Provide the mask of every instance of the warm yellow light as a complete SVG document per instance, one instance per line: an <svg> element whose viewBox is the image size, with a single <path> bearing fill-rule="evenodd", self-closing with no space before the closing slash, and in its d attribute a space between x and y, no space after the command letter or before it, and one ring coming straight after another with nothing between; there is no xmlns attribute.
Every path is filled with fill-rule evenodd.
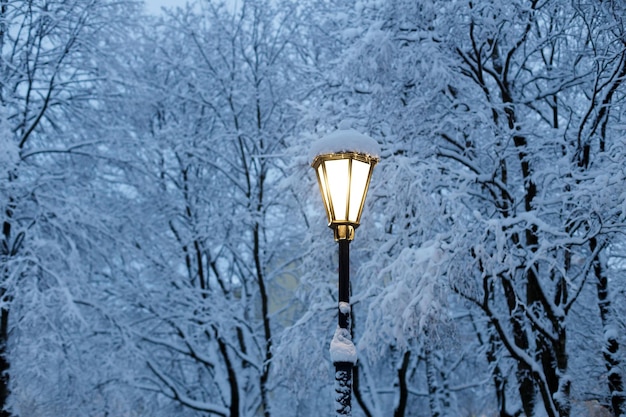
<svg viewBox="0 0 626 417"><path fill-rule="evenodd" d="M362 206L366 197L370 174L370 164L354 159L351 161L352 167L350 176L351 180L349 197L349 207L348 220L359 224L362 210ZM374 168L372 163L371 168Z"/></svg>
<svg viewBox="0 0 626 417"><path fill-rule="evenodd" d="M359 224L373 169L378 159L369 155L351 152L336 153L317 155L312 164L317 174L320 189L326 210L330 227L335 229L335 239L352 239L353 231Z"/></svg>
<svg viewBox="0 0 626 417"><path fill-rule="evenodd" d="M328 186L328 199L331 204L330 208L332 211L332 218L336 221L348 221L347 216L350 174L349 168L350 160L346 159L330 160L324 162L326 174L325 180Z"/></svg>

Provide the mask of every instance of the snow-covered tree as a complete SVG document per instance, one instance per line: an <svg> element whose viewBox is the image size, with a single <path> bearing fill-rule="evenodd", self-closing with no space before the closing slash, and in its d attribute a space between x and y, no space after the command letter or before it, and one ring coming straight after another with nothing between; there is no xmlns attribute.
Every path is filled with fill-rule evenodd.
<svg viewBox="0 0 626 417"><path fill-rule="evenodd" d="M207 413L227 416L273 415L271 392L279 379L271 380L274 333L282 327L283 308L287 307L277 294L299 254L293 247L298 235L286 229L285 218L300 221L298 211L284 195L290 191L279 183L284 178L286 141L293 131L296 120L288 103L294 80L291 68L296 56L290 37L297 21L292 19L295 5L245 0L234 9L215 2L201 2L171 11L138 40L136 76L125 97L138 105L135 115L126 120L135 137L127 147L148 176L137 179L137 210L154 234L137 234L142 266L130 285L119 289L118 297L139 317L125 323L133 332L140 359L148 373L137 372L137 385L160 394L192 416Z"/></svg>
<svg viewBox="0 0 626 417"><path fill-rule="evenodd" d="M85 335L92 334L79 303L89 299L89 283L106 262L114 237L108 236L106 223L114 217L100 204L105 197L100 193L108 186L101 170L110 154L103 154L101 146L105 146L96 115L102 58L109 52L107 41L114 39L124 17L132 14L135 6L130 2L86 1L3 1L0 5L0 220L2 227L0 241L0 358L0 401L1 415L85 415L79 410L92 395L83 385L84 380L102 382L95 373L87 371L94 353L82 342Z"/></svg>
<svg viewBox="0 0 626 417"><path fill-rule="evenodd" d="M0 1L0 102L1 106L0 161L0 195L2 234L0 241L0 259L2 306L0 325L2 382L0 401L3 415L85 415L97 409L120 413L124 408L105 382L112 377L111 369L124 369L112 365L119 357L114 355L120 337L102 337L101 328L108 307L94 304L94 293L99 290L109 261L120 244L112 230L119 220L111 202L118 202L119 196L106 175L119 170L119 160L108 139L98 109L101 104L105 68L114 64L115 42L120 40L129 22L124 19L139 10L134 2L82 1Z"/></svg>

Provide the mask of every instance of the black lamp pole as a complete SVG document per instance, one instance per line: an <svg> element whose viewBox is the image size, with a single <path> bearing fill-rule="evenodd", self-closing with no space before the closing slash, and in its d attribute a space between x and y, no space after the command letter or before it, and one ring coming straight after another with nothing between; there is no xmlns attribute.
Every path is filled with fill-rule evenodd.
<svg viewBox="0 0 626 417"><path fill-rule="evenodd" d="M335 368L335 400L336 416L344 417L352 415L351 399L352 393L352 372L357 360L357 351L352 341L350 317L351 312L350 299L349 256L349 245L359 224L373 169L379 160L380 148L375 140L352 129L342 129L329 134L314 144L311 153L315 155L311 165L315 170L328 218L328 226L333 229L335 240L339 246L338 290L338 325L330 347L330 355Z"/></svg>
<svg viewBox="0 0 626 417"><path fill-rule="evenodd" d="M347 330L351 335L350 322L350 311L349 297L350 289L349 266L349 248L350 240L346 238L338 240L339 254L338 285L339 289L338 322L339 327ZM352 362L335 362L335 385L337 416L351 416L352 376L352 369L354 365Z"/></svg>

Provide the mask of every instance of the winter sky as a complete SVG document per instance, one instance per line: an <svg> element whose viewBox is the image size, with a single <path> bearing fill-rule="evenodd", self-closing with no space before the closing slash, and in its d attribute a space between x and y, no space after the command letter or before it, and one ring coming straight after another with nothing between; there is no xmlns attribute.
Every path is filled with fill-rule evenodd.
<svg viewBox="0 0 626 417"><path fill-rule="evenodd" d="M155 15L161 12L162 7L172 7L183 6L188 0L144 0L145 6L147 12Z"/></svg>
<svg viewBox="0 0 626 417"><path fill-rule="evenodd" d="M169 8L183 7L187 2L193 0L144 0L145 10L150 14L155 15L159 15L162 11L162 7ZM232 8L236 8L238 4L239 4L237 0L226 0L226 4L230 5Z"/></svg>

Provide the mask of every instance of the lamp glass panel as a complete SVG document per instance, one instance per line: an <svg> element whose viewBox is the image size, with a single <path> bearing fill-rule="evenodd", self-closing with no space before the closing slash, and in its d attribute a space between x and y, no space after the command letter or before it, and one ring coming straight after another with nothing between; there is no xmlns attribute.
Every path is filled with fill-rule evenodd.
<svg viewBox="0 0 626 417"><path fill-rule="evenodd" d="M348 220L353 223L358 223L363 200L365 196L367 184L370 168L370 164L357 160L353 160L352 163L351 182L350 187L349 216Z"/></svg>
<svg viewBox="0 0 626 417"><path fill-rule="evenodd" d="M327 214L329 218L329 222L331 221L330 216L330 212L329 199L327 187L326 182L326 178L324 174L323 164L320 164L317 168L317 172L320 189Z"/></svg>
<svg viewBox="0 0 626 417"><path fill-rule="evenodd" d="M330 220L341 221L346 221L347 211L347 194L349 190L349 159L339 159L337 160L329 160L325 162L326 172L328 182L329 194L332 203L333 219Z"/></svg>

